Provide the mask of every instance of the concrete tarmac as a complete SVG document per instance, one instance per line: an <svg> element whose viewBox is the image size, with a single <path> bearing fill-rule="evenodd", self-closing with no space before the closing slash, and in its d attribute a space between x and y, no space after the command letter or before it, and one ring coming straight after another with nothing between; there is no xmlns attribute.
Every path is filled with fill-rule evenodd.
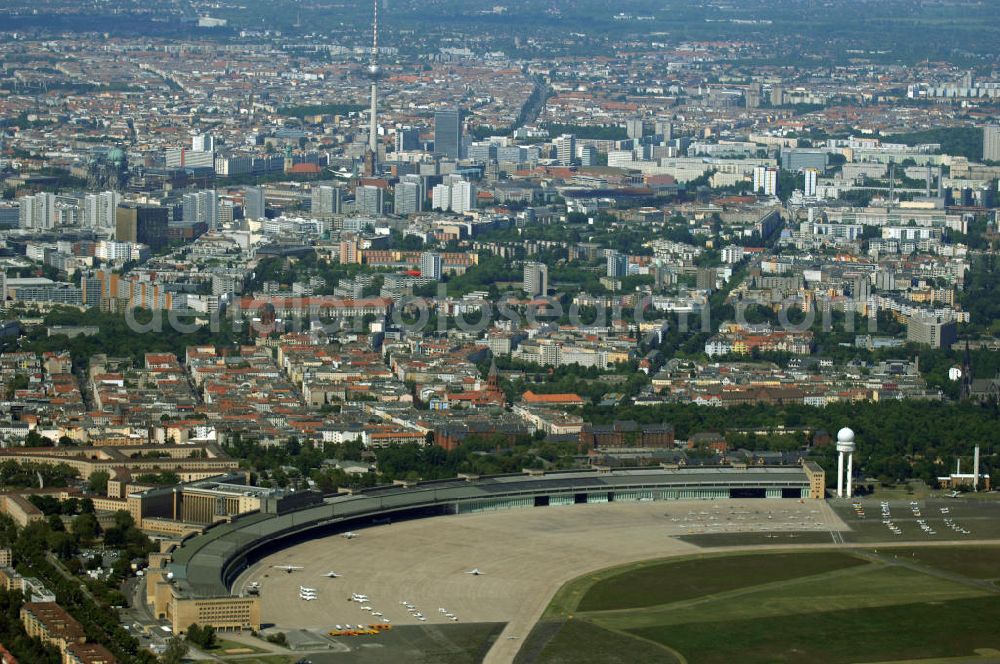
<svg viewBox="0 0 1000 664"><path fill-rule="evenodd" d="M263 622L281 629L331 630L338 626L368 624L388 619L393 624L445 624L453 622L507 622L507 627L484 661L509 663L557 590L566 582L585 573L628 562L695 553L699 548L675 538L681 535L718 532L807 531L847 530L843 522L822 501L762 500L729 500L594 504L509 510L415 520L361 529L356 538L330 537L300 544L267 557L241 575L233 589L240 593L251 581L261 583ZM299 586L316 589L316 601L300 600ZM368 602L350 602L352 592L369 596ZM303 567L290 573L274 568L280 564ZM326 578L328 571L335 571L341 578ZM481 576L467 573L479 568ZM402 601L415 607L409 611Z"/></svg>

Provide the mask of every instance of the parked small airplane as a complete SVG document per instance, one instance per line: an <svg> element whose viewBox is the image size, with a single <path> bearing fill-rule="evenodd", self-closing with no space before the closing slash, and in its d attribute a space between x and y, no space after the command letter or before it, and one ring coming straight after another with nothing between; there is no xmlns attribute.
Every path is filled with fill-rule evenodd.
<svg viewBox="0 0 1000 664"><path fill-rule="evenodd" d="M300 585L299 590L301 593L305 593L314 594L318 591L314 588L305 587Z"/></svg>
<svg viewBox="0 0 1000 664"><path fill-rule="evenodd" d="M359 534L355 532L350 531L345 533L342 536L346 539L351 539L355 538L359 536Z"/></svg>
<svg viewBox="0 0 1000 664"><path fill-rule="evenodd" d="M334 571L330 571L323 575L329 578L341 578L342 575L339 574Z"/></svg>
<svg viewBox="0 0 1000 664"><path fill-rule="evenodd" d="M284 571L290 574L294 571L305 569L301 566L285 565L276 565L272 568Z"/></svg>
<svg viewBox="0 0 1000 664"><path fill-rule="evenodd" d="M467 574L476 575L480 575L484 574L477 568L475 568L471 570L466 572Z"/></svg>

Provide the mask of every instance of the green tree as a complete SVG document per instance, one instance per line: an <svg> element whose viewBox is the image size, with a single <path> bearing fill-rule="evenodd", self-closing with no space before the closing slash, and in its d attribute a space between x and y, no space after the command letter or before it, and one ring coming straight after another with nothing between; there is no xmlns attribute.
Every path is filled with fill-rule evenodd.
<svg viewBox="0 0 1000 664"><path fill-rule="evenodd" d="M105 471L96 471L88 477L88 482L90 490L103 496L107 494L107 485L111 475Z"/></svg>
<svg viewBox="0 0 1000 664"><path fill-rule="evenodd" d="M187 630L187 640L193 644L204 650L214 647L216 640L216 633L215 628L210 625L202 627L196 623L192 623Z"/></svg>
<svg viewBox="0 0 1000 664"><path fill-rule="evenodd" d="M83 513L75 518L72 525L72 533L83 543L88 543L94 540L101 532L100 526L96 517L93 513Z"/></svg>
<svg viewBox="0 0 1000 664"><path fill-rule="evenodd" d="M159 660L160 664L181 664L189 650L189 645L184 639L178 636L174 636L168 642L165 650L162 654Z"/></svg>

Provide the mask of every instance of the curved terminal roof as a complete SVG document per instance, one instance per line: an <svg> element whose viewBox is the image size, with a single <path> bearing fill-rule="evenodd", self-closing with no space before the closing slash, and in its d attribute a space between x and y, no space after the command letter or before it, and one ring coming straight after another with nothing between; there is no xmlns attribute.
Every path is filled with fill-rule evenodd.
<svg viewBox="0 0 1000 664"><path fill-rule="evenodd" d="M405 511L440 510L432 513L443 514L464 503L492 499L651 489L808 489L809 482L803 469L796 467L723 467L654 468L572 471L541 474L524 474L448 480L373 488L359 493L326 499L322 503L283 514L255 512L211 528L203 534L190 537L174 550L169 568L178 590L188 597L215 597L228 595L230 584L247 565L255 550L287 538L321 528L352 528Z"/></svg>

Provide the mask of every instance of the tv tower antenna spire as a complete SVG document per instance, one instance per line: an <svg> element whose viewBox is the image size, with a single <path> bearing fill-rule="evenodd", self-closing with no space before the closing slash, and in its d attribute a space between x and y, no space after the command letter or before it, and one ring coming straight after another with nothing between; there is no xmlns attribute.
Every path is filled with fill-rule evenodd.
<svg viewBox="0 0 1000 664"><path fill-rule="evenodd" d="M369 144L369 148L371 152L377 155L377 115L378 93L378 81L380 74L380 70L378 62L378 8L379 0L373 0L373 37L369 68L369 74L371 78L371 98Z"/></svg>

